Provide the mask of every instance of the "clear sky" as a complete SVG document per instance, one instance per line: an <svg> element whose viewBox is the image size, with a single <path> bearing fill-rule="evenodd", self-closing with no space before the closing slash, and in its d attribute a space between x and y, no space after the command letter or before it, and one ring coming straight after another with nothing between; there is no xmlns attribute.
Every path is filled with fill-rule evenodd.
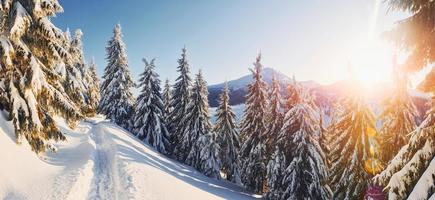
<svg viewBox="0 0 435 200"><path fill-rule="evenodd" d="M320 83L328 84L345 78L348 62L368 74L378 71L374 76L387 76L390 69L392 50L380 37L381 33L391 28L397 20L404 17L397 14L389 13L381 0L312 0L308 1L260 0L185 0L181 1L117 0L59 0L65 11L53 19L55 25L63 29L70 28L71 32L80 27L84 33L84 43L87 60L95 56L100 76L106 64L105 57L105 47L112 34L112 30L116 23L121 23L127 50L130 68L136 80L143 69L142 58L157 58L157 69L162 79L169 78L172 82L177 76L176 67L183 45L187 47L191 66L194 73L202 69L209 84L231 80L247 74L258 52L263 54L263 64L267 67L272 67L288 75L294 75L300 80L314 80Z"/></svg>

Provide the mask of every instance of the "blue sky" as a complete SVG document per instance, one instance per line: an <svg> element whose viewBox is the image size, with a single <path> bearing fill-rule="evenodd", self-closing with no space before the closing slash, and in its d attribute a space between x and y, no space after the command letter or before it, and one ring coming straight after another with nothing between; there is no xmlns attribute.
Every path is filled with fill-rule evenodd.
<svg viewBox="0 0 435 200"><path fill-rule="evenodd" d="M78 28L82 29L87 60L95 56L100 76L106 64L105 57L105 45L112 35L112 30L116 23L121 23L131 71L136 79L143 69L142 58L157 58L157 69L162 79L169 78L172 82L177 76L176 67L183 45L187 47L193 74L202 69L208 82L211 84L233 79L249 73L248 69L259 51L263 54L263 64L267 67L272 67L288 75L294 75L301 80L313 80L325 84L331 83L345 78L347 63L351 62L365 71L369 65L374 70L381 68L385 76L388 72L388 64L390 63L391 49L379 39L379 35L392 27L395 22L403 16L387 12L386 6L379 2L380 8L376 10L377 0L329 0L295 1L273 0L269 1L259 0L199 0L165 1L131 0L124 1L114 0L59 0L65 11L52 20L61 29L71 28L71 32ZM362 47L364 53L360 53L356 46L365 46L371 33L377 42L369 48ZM377 55L386 55L381 58L367 59L373 51ZM365 60L376 60L374 64Z"/></svg>

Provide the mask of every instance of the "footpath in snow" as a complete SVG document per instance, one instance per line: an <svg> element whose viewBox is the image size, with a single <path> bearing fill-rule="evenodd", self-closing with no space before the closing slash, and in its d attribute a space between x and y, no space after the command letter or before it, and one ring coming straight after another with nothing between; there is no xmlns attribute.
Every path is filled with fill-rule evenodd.
<svg viewBox="0 0 435 200"><path fill-rule="evenodd" d="M39 157L34 154L26 144L16 145L12 125L6 121L4 116L0 116L0 158L1 162L0 169L0 199L75 199L114 199L118 200L129 199L205 199L254 199L255 196L245 193L242 188L227 182L217 181L204 176L192 168L179 163L160 154L141 142L119 127L102 119L96 118L81 122L76 129L71 130L61 119L57 119L58 125L66 135L67 141L56 144L58 151L54 153L49 153Z"/></svg>

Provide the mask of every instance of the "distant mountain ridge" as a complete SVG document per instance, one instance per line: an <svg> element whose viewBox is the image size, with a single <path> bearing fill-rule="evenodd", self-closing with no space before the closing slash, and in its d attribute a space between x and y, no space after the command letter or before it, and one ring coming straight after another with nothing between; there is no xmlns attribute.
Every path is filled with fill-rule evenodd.
<svg viewBox="0 0 435 200"><path fill-rule="evenodd" d="M230 104L233 105L243 104L245 101L245 97L247 93L247 89L248 85L252 82L252 74L249 74L237 79L233 80L227 82L230 92L229 97L230 95ZM286 75L272 68L263 68L263 80L269 85L271 84L274 76L278 79L282 86L282 87L286 87L287 85L291 83L292 79ZM209 102L211 107L217 107L218 105L219 95L222 91L226 83L217 84L208 86L209 94L208 99L209 97ZM314 88L322 86L314 81L300 81L301 84L308 88Z"/></svg>
<svg viewBox="0 0 435 200"><path fill-rule="evenodd" d="M311 80L309 81L299 81L300 84L310 90L315 96L316 104L321 107L327 112L331 106L332 102L345 96L351 84L345 80L338 81L329 85L323 85ZM230 92L229 94L230 98L230 105L236 105L245 103L248 86L252 81L252 74L250 74L234 80L227 81ZM284 97L286 94L286 87L292 82L292 78L272 68L263 68L263 79L269 86L271 83L274 75L280 82ZM382 101L383 97L387 96L391 91L391 85L381 83L367 91L361 91L369 94L369 101L374 104L380 105ZM428 107L426 104L428 100L428 96L412 89L410 93L421 115L424 115ZM211 107L218 107L219 95L222 91L226 83L221 83L208 86L209 94L209 103Z"/></svg>

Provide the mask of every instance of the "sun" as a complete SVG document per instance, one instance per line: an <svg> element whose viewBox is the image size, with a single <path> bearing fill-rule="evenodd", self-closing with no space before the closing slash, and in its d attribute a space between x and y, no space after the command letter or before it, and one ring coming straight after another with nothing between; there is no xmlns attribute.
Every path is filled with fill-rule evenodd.
<svg viewBox="0 0 435 200"><path fill-rule="evenodd" d="M353 52L352 51L349 58L350 66L354 74L354 76L361 85L368 87L372 87L380 83L390 82L393 69L393 65L394 49L389 43L380 39L370 39L372 40L361 41L355 45Z"/></svg>

